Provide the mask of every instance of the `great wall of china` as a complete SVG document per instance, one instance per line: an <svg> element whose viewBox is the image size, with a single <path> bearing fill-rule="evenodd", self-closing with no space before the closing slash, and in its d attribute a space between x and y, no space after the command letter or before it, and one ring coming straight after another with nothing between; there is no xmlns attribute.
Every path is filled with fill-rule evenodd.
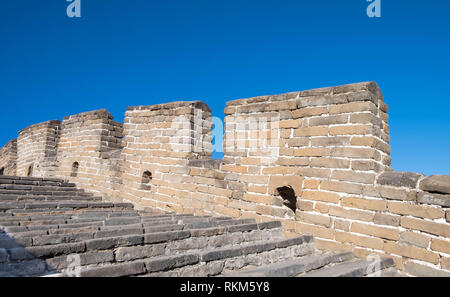
<svg viewBox="0 0 450 297"><path fill-rule="evenodd" d="M335 87L229 101L225 110L225 126L224 155L222 160L212 160L212 129L211 110L204 102L177 102L148 106L127 107L123 123L116 122L106 109L88 112L30 126L20 131L17 140L12 140L0 150L0 172L6 176L34 177L36 181L52 183L63 180L90 195L117 206L133 205L137 212L164 213L184 217L231 218L236 221L253 220L257 227L275 221L281 222L282 232L270 239L291 238L314 238L314 245L318 250L349 252L357 258L364 259L371 255L391 258L397 271L403 275L432 276L450 276L450 176L425 176L419 173L396 172L391 169L388 107L377 84L372 81ZM14 222L10 204L0 200L1 221ZM4 190L20 190L9 186L14 184L27 186L18 179L1 177L5 180ZM4 250L4 259L11 259L13 252ZM19 227L24 223L4 224L0 226ZM146 269L135 262L133 269Z"/></svg>

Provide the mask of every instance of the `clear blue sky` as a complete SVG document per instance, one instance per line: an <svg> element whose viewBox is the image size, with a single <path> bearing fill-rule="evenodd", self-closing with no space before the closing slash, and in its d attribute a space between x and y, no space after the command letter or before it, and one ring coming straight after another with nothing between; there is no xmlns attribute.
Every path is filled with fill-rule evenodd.
<svg viewBox="0 0 450 297"><path fill-rule="evenodd" d="M421 172L425 174L450 174L450 2L441 0L382 0L382 18L370 19L366 14L367 0L190 0L82 0L82 18L70 19L66 14L67 1L61 0L0 0L0 93L1 107L0 146L17 136L17 131L32 124L81 112L102 108L108 109L118 121L122 121L126 106L148 105L179 100L203 100L212 108L214 115L221 117L227 100L373 80L379 83L389 107L393 166L395 170Z"/></svg>

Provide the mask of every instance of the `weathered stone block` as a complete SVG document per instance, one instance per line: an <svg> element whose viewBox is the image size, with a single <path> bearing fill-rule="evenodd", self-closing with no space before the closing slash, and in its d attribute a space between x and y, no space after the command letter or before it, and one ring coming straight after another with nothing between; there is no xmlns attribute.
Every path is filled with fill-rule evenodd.
<svg viewBox="0 0 450 297"><path fill-rule="evenodd" d="M389 211L396 214L405 215L409 215L417 217L432 219L437 219L444 218L444 211L441 209L427 206L423 205L417 205L406 202L388 201L388 207Z"/></svg>
<svg viewBox="0 0 450 297"><path fill-rule="evenodd" d="M424 191L431 192L435 193L450 194L450 175L433 175L424 179L420 182L420 189Z"/></svg>
<svg viewBox="0 0 450 297"><path fill-rule="evenodd" d="M419 192L417 201L420 203L426 204L439 205L445 207L450 207L450 195L438 194L423 192Z"/></svg>
<svg viewBox="0 0 450 297"><path fill-rule="evenodd" d="M378 176L377 183L381 185L385 185L399 187L407 187L413 189L417 188L417 184L418 180L423 176L421 174L409 172L385 172Z"/></svg>
<svg viewBox="0 0 450 297"><path fill-rule="evenodd" d="M175 256L160 257L144 261L145 265L148 272L152 272L161 271L167 270L187 265L191 265L199 262L199 256L196 254L187 254L183 255Z"/></svg>
<svg viewBox="0 0 450 297"><path fill-rule="evenodd" d="M376 213L374 217L374 223L379 225L398 226L400 225L400 216L396 215L392 215L379 213Z"/></svg>
<svg viewBox="0 0 450 297"><path fill-rule="evenodd" d="M145 272L145 267L144 263L140 262L133 262L129 263L119 264L110 265L102 267L89 268L80 272L80 277L113 277L128 276L141 274Z"/></svg>
<svg viewBox="0 0 450 297"><path fill-rule="evenodd" d="M404 263L404 271L408 274L418 277L450 277L450 272L446 271L439 270L425 265L416 263L412 261L408 261Z"/></svg>
<svg viewBox="0 0 450 297"><path fill-rule="evenodd" d="M165 249L164 245L147 245L143 246L123 247L117 249L115 252L115 257L116 261L120 262L152 257L162 255L164 254Z"/></svg>

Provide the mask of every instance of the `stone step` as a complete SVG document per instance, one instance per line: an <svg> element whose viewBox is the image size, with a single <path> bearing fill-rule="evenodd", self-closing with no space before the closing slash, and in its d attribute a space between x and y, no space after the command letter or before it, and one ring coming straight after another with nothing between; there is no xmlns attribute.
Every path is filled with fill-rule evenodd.
<svg viewBox="0 0 450 297"><path fill-rule="evenodd" d="M298 259L292 259L265 266L259 267L255 269L249 269L230 274L223 276L236 277L291 277L314 270L318 269L331 264L352 260L354 257L352 253L348 252L344 253L327 253L315 255L311 255Z"/></svg>
<svg viewBox="0 0 450 297"><path fill-rule="evenodd" d="M0 176L0 185L5 184L31 185L46 185L55 186L53 185L68 187L73 187L77 186L73 183L68 182L60 179L46 178L41 178L23 177L7 176L4 175Z"/></svg>
<svg viewBox="0 0 450 297"><path fill-rule="evenodd" d="M185 231L187 230L191 232L190 238L201 236L217 236L229 233L258 231L261 230L278 230L281 235L281 225L272 223L263 223L257 224L255 228L249 225L233 225L226 227L217 227L198 229L194 228L189 225L166 225L165 228L156 228L152 225L139 224L121 225L109 226L103 222L103 226L100 225L101 221L97 221L97 225L93 225L93 230L77 232L72 231L69 235L67 232L61 232L62 226L58 225L59 228L52 229L47 224L38 229L33 225L31 231L29 227L25 231L12 233L8 233L16 242L26 247L48 245L74 242L91 239L119 236L158 233L175 234L169 232ZM235 236L234 238L230 238L231 242L236 243L244 241L255 240L262 237L257 234L245 236L243 241ZM5 231L21 231L9 226ZM68 220L61 220L67 225L74 225ZM274 235L267 231L270 235ZM156 235L161 236L161 234Z"/></svg>
<svg viewBox="0 0 450 297"><path fill-rule="evenodd" d="M48 195L36 196L23 196L9 195L7 196L0 196L0 203L3 202L9 203L18 202L26 203L27 202L48 201L50 202L59 201L63 202L69 200L73 200L96 201L102 201L102 197L86 196L82 195L52 196Z"/></svg>
<svg viewBox="0 0 450 297"><path fill-rule="evenodd" d="M353 261L322 268L302 275L300 276L304 277L360 277L375 273L394 266L394 262L392 258L382 258L384 259L361 260L357 260Z"/></svg>
<svg viewBox="0 0 450 297"><path fill-rule="evenodd" d="M94 211L84 210L80 213L66 211L57 214L53 213L49 213L34 215L30 215L30 212L25 215L17 216L6 216L0 217L0 224L9 234L18 235L22 232L41 230L64 228L64 225L72 225L75 223L100 223L104 226L123 226L135 224L141 224L146 228L153 228L160 226L179 224L190 229L204 227L213 227L218 225L237 224L248 220L224 220L220 219L211 221L207 223L201 223L195 222L184 224L177 219L183 218L187 215L179 215L156 218L154 222L146 217L142 218L131 209L125 210L118 211ZM49 222L54 219L56 222ZM71 210L66 207L65 210Z"/></svg>
<svg viewBox="0 0 450 297"><path fill-rule="evenodd" d="M88 193L81 190L70 190L72 191L60 190L47 191L41 190L16 190L4 189L0 189L0 198L7 197L12 195L19 196L65 196L70 195L90 197L94 195L92 193Z"/></svg>
<svg viewBox="0 0 450 297"><path fill-rule="evenodd" d="M289 257L295 255L304 255L312 252L313 248L312 237L304 236L293 240L279 240L271 242L264 241L252 243L242 247L227 248L219 249L197 253L186 253L175 255L150 257L145 259L119 263L115 262L95 267L82 267L79 275L83 277L114 276L131 276L135 275L152 276L211 276L221 274L224 269L234 269L247 265L261 265L267 262L275 261L280 256Z"/></svg>
<svg viewBox="0 0 450 297"><path fill-rule="evenodd" d="M47 197L57 197L53 200L60 198L60 199L64 199L64 197L83 197L90 198L95 196L91 193L77 192L57 192L51 193L53 192L34 192L33 194L27 193L26 194L20 193L0 193L0 202L3 201L7 202L9 200L15 200L19 198L30 199L42 199L42 197L46 198ZM100 197L95 195L96 199ZM1 189L0 192L2 192Z"/></svg>
<svg viewBox="0 0 450 297"><path fill-rule="evenodd" d="M69 186L52 186L34 185L30 185L4 184L0 184L0 189L4 191L9 191L7 190L15 191L19 191L26 192L24 191L50 192L54 192L58 191L63 192L79 192L84 191L75 187Z"/></svg>
<svg viewBox="0 0 450 297"><path fill-rule="evenodd" d="M4 211L3 212L15 209L65 209L69 208L73 209L82 208L112 208L116 207L127 208L134 208L133 204L127 203L114 203L110 202L90 201L79 201L81 200L74 201L66 200L68 201L38 202L25 202L21 201L16 203L17 202L0 202L0 211Z"/></svg>
<svg viewBox="0 0 450 297"><path fill-rule="evenodd" d="M216 250L216 248L224 246L233 246L237 243L241 244L244 253L254 251L249 249L255 248L253 243L257 240L260 243L280 238L282 231L280 227L277 234L266 234L258 237L252 236L245 237L244 235L235 233L240 231L231 230L224 227L219 228L186 230L184 231L157 233L143 233L143 230L132 230L141 233L132 235L90 239L96 237L98 233L85 233L78 237L70 239L84 239L80 242L70 242L39 246L26 247L14 246L9 246L7 250L10 261L25 261L37 258L51 258L46 261L53 267L59 269L67 268L68 262L68 254L75 253L85 253L92 254L99 251L110 250L114 250L115 258L116 262L120 262L170 254L174 255L187 252L200 252L205 249L210 250ZM48 239L43 236L33 238L33 241L37 239L39 244L44 244L49 243ZM260 230L268 231L271 226L265 223L260 223ZM218 256L211 252L203 257L210 259ZM243 237L239 241L233 240L239 236ZM222 256L226 255L226 249L222 248L223 253ZM293 244L288 241L287 245Z"/></svg>

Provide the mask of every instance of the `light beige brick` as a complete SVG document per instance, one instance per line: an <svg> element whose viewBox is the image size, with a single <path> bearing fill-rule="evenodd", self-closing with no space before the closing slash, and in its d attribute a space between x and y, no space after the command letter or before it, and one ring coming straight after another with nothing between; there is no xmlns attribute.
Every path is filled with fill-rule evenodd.
<svg viewBox="0 0 450 297"><path fill-rule="evenodd" d="M300 119L296 119L298 120L283 120L279 122L279 128L296 128L301 127L302 123L302 120Z"/></svg>
<svg viewBox="0 0 450 297"><path fill-rule="evenodd" d="M312 158L310 165L312 167L316 167L335 168L349 168L350 166L350 160L343 159L331 158L320 157L318 158Z"/></svg>
<svg viewBox="0 0 450 297"><path fill-rule="evenodd" d="M309 148L298 148L294 150L294 156L297 157L318 157L327 156L329 155L331 150L328 148L311 148L307 147Z"/></svg>
<svg viewBox="0 0 450 297"><path fill-rule="evenodd" d="M273 207L265 205L256 205L255 211L260 214L271 215L272 213L272 209Z"/></svg>
<svg viewBox="0 0 450 297"><path fill-rule="evenodd" d="M341 205L346 207L355 208L366 210L383 211L387 210L387 202L384 200L379 200L363 198L349 197L343 197L341 200Z"/></svg>
<svg viewBox="0 0 450 297"><path fill-rule="evenodd" d="M332 203L338 203L340 198L341 197L337 194L320 191L304 190L302 194L301 199L302 199L327 202Z"/></svg>
<svg viewBox="0 0 450 297"><path fill-rule="evenodd" d="M314 207L314 211L325 214L328 214L329 212L329 205L324 203L318 202L316 202Z"/></svg>
<svg viewBox="0 0 450 297"><path fill-rule="evenodd" d="M324 226L325 227L331 227L332 222L331 218L327 216L310 213L305 212L301 211L296 213L296 219L299 221L316 225Z"/></svg>
<svg viewBox="0 0 450 297"><path fill-rule="evenodd" d="M398 240L399 238L399 233L398 229L381 227L355 222L353 222L351 226L351 232L364 234L369 235L376 237L393 240Z"/></svg>
<svg viewBox="0 0 450 297"><path fill-rule="evenodd" d="M296 138L292 138L288 140L287 139L287 143L289 147L303 147L308 146L310 141L309 137L300 137Z"/></svg>
<svg viewBox="0 0 450 297"><path fill-rule="evenodd" d="M286 175L293 174L295 170L293 167L283 166L276 166L278 167L273 167L263 168L262 173L266 175L277 175L275 174Z"/></svg>
<svg viewBox="0 0 450 297"><path fill-rule="evenodd" d="M418 233L409 231L404 231L400 233L400 243L403 243L423 248L428 248L430 241L430 237L423 234Z"/></svg>
<svg viewBox="0 0 450 297"><path fill-rule="evenodd" d="M327 107L314 107L312 108L305 108L297 109L292 112L293 116L293 118L301 118L305 117L316 116L329 113Z"/></svg>
<svg viewBox="0 0 450 297"><path fill-rule="evenodd" d="M258 203L271 204L272 202L272 198L268 196L264 195L260 195L254 194L245 193L242 199L246 201Z"/></svg>
<svg viewBox="0 0 450 297"><path fill-rule="evenodd" d="M350 219L354 220L365 221L369 222L373 221L374 215L374 214L375 213L366 211L353 209L344 209L343 207L337 206L330 206L329 214L332 216Z"/></svg>
<svg viewBox="0 0 450 297"><path fill-rule="evenodd" d="M438 264L440 259L439 255L435 253L427 251L426 249L415 247L415 246L398 243L396 242L386 241L384 245L383 250L388 253L402 256L414 259L420 260L434 264Z"/></svg>
<svg viewBox="0 0 450 297"><path fill-rule="evenodd" d="M450 257L446 257L444 255L441 259L441 266L442 268L450 271Z"/></svg>
<svg viewBox="0 0 450 297"><path fill-rule="evenodd" d="M328 127L324 126L317 126L319 127L315 127L299 128L294 130L294 135L295 137L302 136L327 136L328 134Z"/></svg>
<svg viewBox="0 0 450 297"><path fill-rule="evenodd" d="M373 237L358 235L351 233L339 231L336 231L335 240L341 242L346 243L350 243L360 247L364 247L382 250L383 246L383 241L382 239Z"/></svg>
<svg viewBox="0 0 450 297"><path fill-rule="evenodd" d="M318 146L326 146L324 147L331 146L345 146L349 145L350 141L350 136L328 136L324 137L315 137L310 139L311 141L311 146L317 147Z"/></svg>
<svg viewBox="0 0 450 297"><path fill-rule="evenodd" d="M370 159L377 160L377 161L381 160L381 156L380 153L376 150L372 148L346 147L337 147L333 149L331 156L340 157L354 158L359 159Z"/></svg>
<svg viewBox="0 0 450 297"><path fill-rule="evenodd" d="M444 240L433 238L431 242L431 249L434 251L450 254L450 240Z"/></svg>
<svg viewBox="0 0 450 297"><path fill-rule="evenodd" d="M312 127L313 126L326 126L340 124L344 124L348 122L348 115L337 115L333 116L325 116L310 118L308 121L308 126Z"/></svg>
<svg viewBox="0 0 450 297"><path fill-rule="evenodd" d="M285 157L280 157L279 159L278 157L276 164L283 166L307 166L309 163L309 158L307 157L301 158L303 157L291 157L283 158ZM292 156L293 154L293 149L292 151Z"/></svg>
<svg viewBox="0 0 450 297"><path fill-rule="evenodd" d="M247 173L247 167L243 166L233 165L222 165L222 168L223 170L238 173Z"/></svg>
<svg viewBox="0 0 450 297"><path fill-rule="evenodd" d="M335 219L334 224L334 228L338 230L347 231L347 232L350 231L350 221L348 221L341 219Z"/></svg>
<svg viewBox="0 0 450 297"><path fill-rule="evenodd" d="M396 215L387 214L381 213L376 213L374 217L374 223L379 225L383 225L394 226L396 227L400 225L400 216Z"/></svg>
<svg viewBox="0 0 450 297"><path fill-rule="evenodd" d="M373 133L373 127L369 125L347 125L343 126L333 126L329 128L329 133L331 136L338 135L365 135Z"/></svg>
<svg viewBox="0 0 450 297"><path fill-rule="evenodd" d="M295 232L299 234L303 234L310 235L320 238L327 239L333 239L334 237L334 230L325 227L298 222L296 222L295 227Z"/></svg>
<svg viewBox="0 0 450 297"><path fill-rule="evenodd" d="M352 194L361 194L362 192L362 186L358 184L348 183L344 182L326 181L322 181L320 185L320 189L323 190L338 192Z"/></svg>
<svg viewBox="0 0 450 297"><path fill-rule="evenodd" d="M396 214L404 215L408 215L422 218L435 219L444 218L444 211L439 208L430 207L425 205L417 205L406 202L388 201L388 207L389 211Z"/></svg>
<svg viewBox="0 0 450 297"><path fill-rule="evenodd" d="M327 168L313 168L300 167L296 168L296 174L301 176L313 178L329 178L331 174L331 170Z"/></svg>
<svg viewBox="0 0 450 297"><path fill-rule="evenodd" d="M307 179L309 180L304 180L303 188L306 189L318 189L320 182L319 180Z"/></svg>
<svg viewBox="0 0 450 297"><path fill-rule="evenodd" d="M406 217L401 217L401 226L404 228L421 231L435 235L450 238L450 225L448 224L439 223L428 221L421 219Z"/></svg>
<svg viewBox="0 0 450 297"><path fill-rule="evenodd" d="M334 170L331 176L331 178L340 180L345 181L351 182L368 184L372 184L375 182L376 174L374 173L367 173L357 172L349 170Z"/></svg>
<svg viewBox="0 0 450 297"><path fill-rule="evenodd" d="M248 187L248 192L252 192L257 193L264 194L266 193L268 188L266 187L268 186L262 186L252 185Z"/></svg>
<svg viewBox="0 0 450 297"><path fill-rule="evenodd" d="M312 211L314 207L314 203L310 201L301 200L297 200L297 207L299 210L306 211Z"/></svg>
<svg viewBox="0 0 450 297"><path fill-rule="evenodd" d="M337 251L348 252L352 250L352 246L349 244L343 244L335 241L319 239L320 238L314 238L314 242L317 249L319 249L329 251Z"/></svg>
<svg viewBox="0 0 450 297"><path fill-rule="evenodd" d="M353 102L344 104L332 105L330 106L329 111L330 114L335 114L350 113L368 111L376 115L378 111L377 107L371 102L366 101L364 102Z"/></svg>

